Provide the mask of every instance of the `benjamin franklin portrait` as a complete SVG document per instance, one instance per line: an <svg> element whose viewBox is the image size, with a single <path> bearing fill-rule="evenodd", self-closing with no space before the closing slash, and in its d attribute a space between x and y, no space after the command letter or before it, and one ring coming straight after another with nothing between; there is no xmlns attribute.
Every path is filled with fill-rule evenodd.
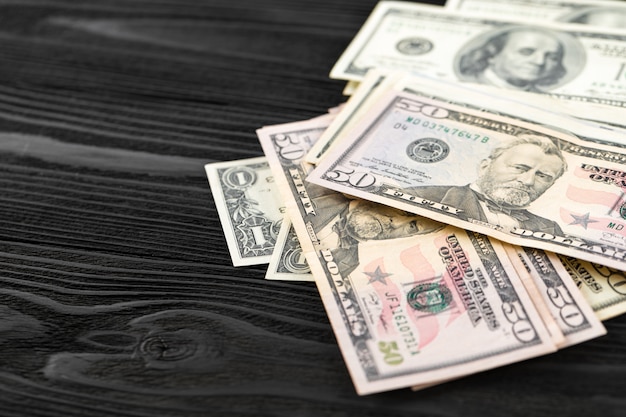
<svg viewBox="0 0 626 417"><path fill-rule="evenodd" d="M460 50L456 60L456 70L460 80L505 88L534 92L546 92L575 78L585 65L584 50L572 36L547 29L529 26L516 26L497 30L482 34L471 40Z"/></svg>

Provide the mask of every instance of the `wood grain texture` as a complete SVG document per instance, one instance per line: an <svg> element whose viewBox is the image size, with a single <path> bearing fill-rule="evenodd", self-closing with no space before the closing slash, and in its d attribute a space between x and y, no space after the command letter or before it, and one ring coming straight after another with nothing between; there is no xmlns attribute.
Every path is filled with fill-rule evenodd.
<svg viewBox="0 0 626 417"><path fill-rule="evenodd" d="M343 83L327 78L331 67L374 7L375 0L99 0L0 0L0 416L133 416L581 416L621 416L626 405L621 384L626 377L626 317L606 321L609 335L544 357L478 374L419 392L404 390L362 397L356 395L314 284L264 281L265 266L233 268L202 165L206 163L263 155L254 131L262 126L311 118L342 102Z"/></svg>

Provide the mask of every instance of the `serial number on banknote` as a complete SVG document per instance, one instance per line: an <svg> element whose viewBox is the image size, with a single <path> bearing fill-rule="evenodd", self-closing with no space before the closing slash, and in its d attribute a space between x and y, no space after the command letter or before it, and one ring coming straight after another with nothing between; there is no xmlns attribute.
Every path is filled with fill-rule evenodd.
<svg viewBox="0 0 626 417"><path fill-rule="evenodd" d="M481 143L486 143L489 141L489 137L478 133L474 133L461 129L448 126L448 125L435 122L428 120L424 120L415 117L409 116L405 122L399 122L394 124L393 128L397 130L406 130L411 126L418 126L435 131L443 132L452 136L456 136L470 140L476 141L480 140Z"/></svg>

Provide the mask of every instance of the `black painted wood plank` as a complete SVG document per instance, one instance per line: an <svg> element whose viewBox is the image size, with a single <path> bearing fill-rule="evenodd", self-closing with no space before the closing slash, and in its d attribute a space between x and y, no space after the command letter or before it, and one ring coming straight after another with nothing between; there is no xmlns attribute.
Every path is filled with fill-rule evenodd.
<svg viewBox="0 0 626 417"><path fill-rule="evenodd" d="M626 375L626 319L619 317L606 323L609 335L547 356L486 372L418 392L403 390L362 397L356 395L314 284L264 281L265 266L233 268L202 165L211 162L263 155L254 131L261 126L312 118L343 101L343 83L328 79L328 72L375 5L375 0L320 1L288 0L26 0L0 2L0 416L448 416L534 416L621 415L625 404L620 383Z"/></svg>

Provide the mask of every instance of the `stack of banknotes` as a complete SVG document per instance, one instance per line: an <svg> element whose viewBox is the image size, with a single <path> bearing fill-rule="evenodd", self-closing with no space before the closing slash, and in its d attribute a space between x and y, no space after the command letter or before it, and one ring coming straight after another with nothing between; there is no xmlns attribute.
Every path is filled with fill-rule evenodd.
<svg viewBox="0 0 626 417"><path fill-rule="evenodd" d="M380 2L331 71L331 78L346 80L346 102L313 119L259 128L257 132L265 157L208 164L205 168L235 266L269 263L266 279L315 281L358 394L366 394L406 387L420 389L470 374L543 355L600 336L607 332L601 322L626 311L626 34L626 5L616 1L450 0L445 8L406 2Z"/></svg>

